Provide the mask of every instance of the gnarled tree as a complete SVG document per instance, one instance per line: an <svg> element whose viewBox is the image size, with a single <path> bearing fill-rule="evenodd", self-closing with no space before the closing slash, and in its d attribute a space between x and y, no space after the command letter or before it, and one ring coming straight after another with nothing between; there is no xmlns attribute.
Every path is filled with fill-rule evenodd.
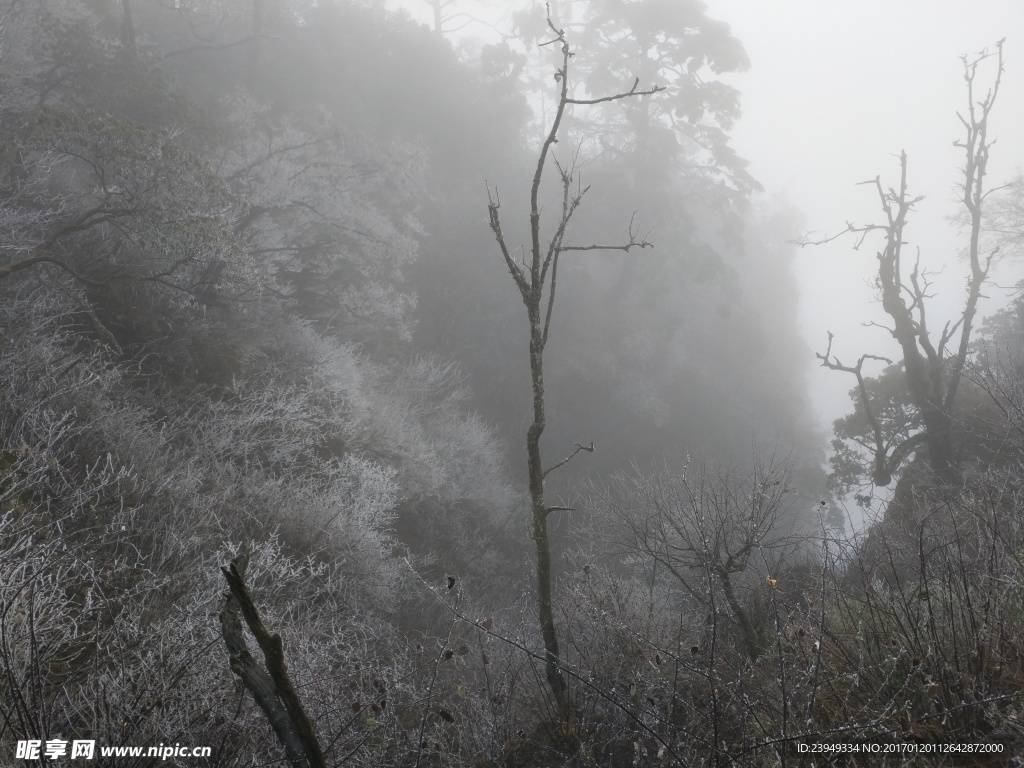
<svg viewBox="0 0 1024 768"><path fill-rule="evenodd" d="M884 222L860 226L849 223L843 233L817 242L822 243L851 232L856 236L856 249L874 232L884 235L884 247L877 253L878 267L876 276L883 307L892 325L887 329L899 345L906 392L914 413L911 419L887 420L880 404L874 401L863 371L864 362L870 359L892 363L888 358L863 354L855 365L845 365L832 353L832 333L826 351L817 355L824 367L853 374L857 380L855 395L862 428L852 438L872 454L871 479L875 485L888 486L903 463L925 447L930 467L941 476L949 474L957 465L953 427L958 392L968 353L982 287L988 278L997 248L986 251L981 241L983 206L992 191L985 186L990 148L995 141L988 136L990 114L998 95L1003 69L1003 40L992 53L984 52L972 59L963 56L968 105L966 114L957 113L965 129L965 137L954 144L964 150L965 160L960 195L968 226L966 301L957 319L945 324L937 338L928 324L929 274L921 265L919 251L913 259L905 252L904 230L910 213L922 197L912 197L908 191L906 151L900 154L900 180L897 188L885 187L879 177L862 183L875 187L884 216ZM981 99L975 93L975 80L979 64L992 57L997 61L994 82Z"/></svg>

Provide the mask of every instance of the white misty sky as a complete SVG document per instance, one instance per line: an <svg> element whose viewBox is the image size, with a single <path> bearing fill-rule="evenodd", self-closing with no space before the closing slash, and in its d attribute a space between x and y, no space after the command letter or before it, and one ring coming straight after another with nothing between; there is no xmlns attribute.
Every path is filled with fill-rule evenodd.
<svg viewBox="0 0 1024 768"><path fill-rule="evenodd" d="M749 53L752 70L729 80L742 90L744 117L733 133L734 144L769 193L781 193L806 215L808 229L835 234L849 220L860 223L876 220L880 213L874 189L855 184L878 175L894 184L898 182L897 154L904 148L908 154L908 181L912 193L927 195L908 225L908 237L921 248L922 262L945 271L936 281L945 317L952 317L962 297L966 273L957 258L965 241L944 218L956 212L954 184L959 180L963 152L952 145L963 133L955 112L966 108L966 91L960 54L977 52L1005 36L1005 73L989 132L998 138L990 164L990 186L1008 179L1024 162L1024 4L1018 0L857 0L708 0L710 15L728 22ZM828 329L837 334L835 349L848 365L864 352L895 354L886 331L861 326L864 321L885 319L868 284L875 262L873 248L854 252L849 239L802 251L797 262L802 330L813 351L823 351ZM824 426L848 410L849 377L816 366L811 379L814 405ZM1024 276L1024 264L1004 264L998 282L1011 285ZM1004 302L1006 293L993 288L983 311L991 311ZM976 82L989 86L994 69L980 69ZM941 329L937 316L929 324Z"/></svg>
<svg viewBox="0 0 1024 768"><path fill-rule="evenodd" d="M935 281L939 296L929 324L939 330L962 300L966 272L958 259L965 239L945 219L956 212L955 197L963 153L951 144L963 134L955 112L967 106L961 55L976 53L1006 36L1004 78L989 134L999 137L990 162L989 186L1005 181L1024 164L1024 1L1014 0L705 0L711 17L728 22L749 53L752 70L726 79L741 90L744 116L733 132L733 143L771 196L780 196L804 213L808 230L833 234L850 222L867 224L881 215L874 189L856 184L879 175L891 184L898 183L898 152L908 151L910 191L926 197L909 223L908 234L930 268L944 271ZM883 329L863 327L866 321L885 321L869 284L875 259L870 242L857 253L848 238L829 245L804 249L795 264L801 292L801 330L812 351L824 351L827 330L836 333L835 352L848 364L865 352L895 356L894 344ZM830 431L832 421L849 410L850 377L820 368L812 357L808 362L813 405L823 429ZM490 18L498 17L502 8L523 7L529 0L460 0L459 7ZM402 7L426 23L432 16L425 0L384 0L389 8ZM1012 285L1024 277L1024 264L1007 263L997 277L999 284ZM981 312L988 313L1005 303L1006 292L992 288ZM489 31L472 24L458 35L484 39ZM987 88L995 69L980 69L976 83Z"/></svg>

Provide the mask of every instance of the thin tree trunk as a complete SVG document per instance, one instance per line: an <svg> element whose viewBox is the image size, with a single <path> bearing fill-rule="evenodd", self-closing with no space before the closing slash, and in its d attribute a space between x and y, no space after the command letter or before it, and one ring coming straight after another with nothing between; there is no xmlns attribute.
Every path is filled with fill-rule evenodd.
<svg viewBox="0 0 1024 768"><path fill-rule="evenodd" d="M567 703L567 686L559 667L560 654L553 613L551 552L547 524L548 509L545 497L543 466L540 445L540 440L545 427L545 411L543 365L543 333L539 312L531 312L530 364L533 395L533 421L527 430L527 450L529 485L532 515L532 534L535 544L537 563L537 584L539 619L546 656L545 673L559 710L563 710Z"/></svg>
<svg viewBox="0 0 1024 768"><path fill-rule="evenodd" d="M443 17L442 0L432 0L432 5L434 21L434 31L437 36L443 37Z"/></svg>
<svg viewBox="0 0 1024 768"><path fill-rule="evenodd" d="M722 586L725 599L739 626L743 637L742 644L747 654L752 660L756 660L762 651L762 640L746 609L742 605L735 592L731 581L730 572L723 570L718 573Z"/></svg>
<svg viewBox="0 0 1024 768"><path fill-rule="evenodd" d="M569 62L572 55L563 30L556 28L549 14L548 25L556 37L550 43L561 43L562 65L555 75L560 92L555 116L542 144L530 191L530 246L528 263L514 258L502 230L499 212L500 199L488 189L489 223L500 249L504 262L515 282L526 309L530 328L529 354L533 397L533 420L528 429L526 442L532 531L537 560L537 591L539 622L545 650L545 673L558 709L563 712L568 706L567 684L561 668L552 597L552 567L547 518L553 508L546 503L544 481L547 473L563 465L581 450L593 451L579 444L568 458L545 470L543 466L540 442L545 426L545 414L543 356L550 329L554 303L559 255L570 250L618 250L627 252L652 246L646 239L637 240L631 226L628 242L622 245L573 247L564 245L563 238L570 221L587 189L571 194L575 165L565 168L554 161L561 177L563 193L561 216L548 244L542 248L539 192L547 159L557 138L566 107L572 104L594 104L654 94L662 89L656 86L646 90L638 90L638 78L629 91L593 100L570 99L568 87Z"/></svg>

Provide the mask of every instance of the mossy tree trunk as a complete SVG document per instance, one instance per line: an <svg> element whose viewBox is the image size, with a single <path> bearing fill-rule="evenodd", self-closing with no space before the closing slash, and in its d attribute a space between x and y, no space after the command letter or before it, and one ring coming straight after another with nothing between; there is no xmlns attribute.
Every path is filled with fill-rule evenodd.
<svg viewBox="0 0 1024 768"><path fill-rule="evenodd" d="M545 675L558 708L563 711L568 703L567 685L561 667L552 590L552 563L548 524L549 514L564 508L549 506L545 492L545 477L583 450L592 451L594 447L577 443L571 455L545 470L542 459L541 439L546 425L544 375L544 353L549 337L556 288L558 260L567 251L615 250L624 251L651 246L644 238L638 238L631 222L626 243L616 245L566 245L564 240L570 221L589 188L576 183L576 157L565 167L552 154L568 105L588 105L653 94L662 89L639 90L639 80L627 91L597 99L573 99L569 91L569 65L572 54L562 29L556 29L549 16L548 23L555 37L542 45L560 45L561 65L554 75L560 91L554 118L541 147L530 191L530 246L527 260L514 259L503 232L499 215L500 197L488 188L489 222L506 265L515 282L526 309L530 332L529 356L533 401L533 417L526 436L527 461L531 507L531 534L535 544L538 611L546 661ZM560 215L549 238L543 243L541 229L540 189L549 155L559 174L562 194Z"/></svg>

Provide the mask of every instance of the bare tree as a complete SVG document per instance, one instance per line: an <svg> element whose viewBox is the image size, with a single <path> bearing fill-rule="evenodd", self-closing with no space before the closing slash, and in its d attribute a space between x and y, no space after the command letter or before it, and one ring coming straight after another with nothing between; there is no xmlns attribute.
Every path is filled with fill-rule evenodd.
<svg viewBox="0 0 1024 768"><path fill-rule="evenodd" d="M774 456L764 459L756 457L749 471L708 460L674 471L615 478L613 486L599 496L598 503L610 515L614 539L631 553L638 553L651 574L652 584L661 575L682 587L686 595L710 615L717 613L717 594L723 599L730 619L740 631L744 653L756 659L766 645L761 628L740 594L740 581L760 563L771 563L771 553L790 542L785 534L787 503L793 490L789 482L789 463ZM768 573L768 586L774 586Z"/></svg>
<svg viewBox="0 0 1024 768"><path fill-rule="evenodd" d="M559 86L559 95L554 118L541 147L530 191L530 241L528 262L514 257L502 228L499 215L500 197L488 187L488 206L489 222L504 260L525 305L530 331L529 353L533 401L533 419L528 429L526 441L531 509L532 537L536 546L539 620L546 652L546 677L559 707L564 708L567 702L566 684L559 667L559 649L553 614L551 587L551 558L547 521L549 514L565 508L550 506L545 497L545 479L550 472L562 466L581 451L593 451L593 445L577 444L569 456L551 467L544 469L540 441L545 427L544 352L548 342L555 296L558 263L561 254L572 251L617 250L627 252L635 248L653 247L644 236L638 237L631 218L626 243L616 244L566 245L565 238L571 220L589 188L578 183L576 155L566 167L551 155L561 181L561 209L552 234L546 243L542 243L540 191L546 163L558 136L566 110L571 106L585 106L650 95L662 90L657 86L641 91L637 78L629 90L605 97L578 99L570 95L569 67L573 54L562 29L554 27L549 13L548 24L555 37L541 45L559 44L561 51L561 65L554 77Z"/></svg>
<svg viewBox="0 0 1024 768"><path fill-rule="evenodd" d="M817 355L824 367L853 374L859 383L856 391L867 422L867 431L861 444L873 453L872 481L879 486L889 485L900 466L925 445L930 466L941 476L951 471L956 462L952 430L954 413L982 289L998 249L986 252L981 243L983 206L992 191L985 188L989 152L994 140L988 137L989 117L997 97L1003 72L1003 41L998 41L994 54L985 51L973 58L963 57L968 106L965 114L957 113L965 131L964 138L954 143L965 152L963 175L959 188L969 231L967 255L970 270L966 280L967 296L962 310L955 322L947 322L936 340L928 324L927 312L931 285L928 272L921 267L919 251L912 263L905 251L904 231L909 213L922 198L908 193L906 151L900 153L900 180L897 188L885 187L879 177L861 183L874 186L885 218L883 222L859 226L849 223L841 234L818 241L804 240L802 245L824 243L848 233L855 233L857 249L873 232L884 235L884 247L877 253L878 267L876 278L881 294L882 306L892 323L887 329L900 346L907 393L920 421L921 431L891 430L873 404L862 371L865 360L891 361L875 355L862 355L855 365L845 365L832 353L832 333L825 353ZM975 80L979 64L992 57L997 58L994 83L980 99L975 92Z"/></svg>

